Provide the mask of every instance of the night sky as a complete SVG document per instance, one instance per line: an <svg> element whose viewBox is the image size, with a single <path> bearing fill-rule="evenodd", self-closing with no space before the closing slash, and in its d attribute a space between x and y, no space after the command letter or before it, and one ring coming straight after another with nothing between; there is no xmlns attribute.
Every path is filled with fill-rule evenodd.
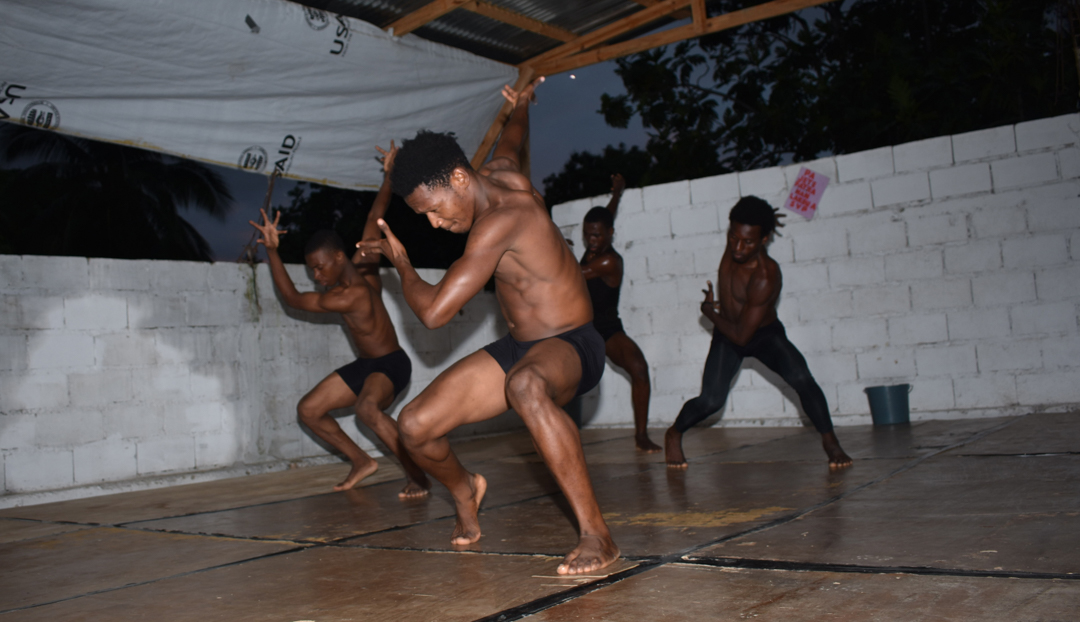
<svg viewBox="0 0 1080 622"><path fill-rule="evenodd" d="M620 94L625 92L620 78L614 74L615 62L607 62L571 72L550 76L537 92L537 104L531 108L531 152L533 185L542 190L544 177L560 170L573 151L599 152L605 145L622 143L644 147L647 137L636 117L627 130L608 127L598 112L602 93ZM223 222L195 210L185 210L182 215L209 241L217 260L234 262L253 231L247 220L256 219L267 189L267 176L220 167L214 167L224 176L236 200L232 210ZM286 179L276 182L272 205L287 204L287 192L296 184ZM427 127L423 119L417 119L417 128ZM496 91L492 98L502 97ZM377 154L372 147L372 158Z"/></svg>

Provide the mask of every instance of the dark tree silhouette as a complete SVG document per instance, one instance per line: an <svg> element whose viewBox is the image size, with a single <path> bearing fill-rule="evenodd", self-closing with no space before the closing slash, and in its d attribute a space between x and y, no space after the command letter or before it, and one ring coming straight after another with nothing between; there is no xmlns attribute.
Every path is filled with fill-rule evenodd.
<svg viewBox="0 0 1080 622"><path fill-rule="evenodd" d="M811 159L1075 112L1078 104L1077 58L1073 44L1079 11L1075 0L846 0L758 22L618 60L618 71L627 92L619 96L603 95L600 110L609 126L624 127L637 114L650 135L646 149L651 165L641 176L645 183L660 183ZM557 202L596 194L580 164L598 156L576 153L556 179L560 188L582 189L583 194L560 194ZM759 4L761 0L714 0L707 3L710 14L724 13Z"/></svg>
<svg viewBox="0 0 1080 622"><path fill-rule="evenodd" d="M9 167L0 174L0 226L0 252L121 258L175 259L209 261L213 256L206 240L177 212L181 208L200 209L222 219L232 203L232 195L219 175L200 163L140 149L6 123L0 125L0 159Z"/></svg>

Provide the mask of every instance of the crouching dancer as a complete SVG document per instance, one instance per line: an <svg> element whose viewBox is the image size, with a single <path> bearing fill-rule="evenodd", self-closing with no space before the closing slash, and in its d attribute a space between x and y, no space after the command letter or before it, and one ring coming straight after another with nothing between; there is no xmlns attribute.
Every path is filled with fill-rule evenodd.
<svg viewBox="0 0 1080 622"><path fill-rule="evenodd" d="M344 433L329 411L352 406L358 416L399 459L408 480L398 497L409 498L426 496L430 487L427 477L415 464L401 445L396 422L383 412L410 381L411 361L399 345L394 327L381 299L382 286L377 256L362 258L357 254L355 266L347 257L342 239L332 231L317 231L306 244L305 258L316 282L327 289L322 292L298 292L277 252L279 236L286 232L278 229L279 212L272 222L264 211L262 225L251 222L261 233L259 241L266 249L274 284L288 306L308 312L341 313L360 358L330 374L301 399L297 407L301 421L318 436L348 458L353 465L346 478L334 487L335 491L350 490L377 470L379 464ZM363 239L378 239L381 235L376 222L384 215L391 197L389 175L396 150L392 142L389 153L379 149L384 155L384 181L369 214Z"/></svg>
<svg viewBox="0 0 1080 622"><path fill-rule="evenodd" d="M580 526L579 542L558 567L559 574L586 574L613 563L620 554L601 515L591 483L576 426L561 406L598 383L604 367L604 341L593 326L588 290L577 262L528 178L520 173L520 150L528 129L528 105L536 81L518 93L507 87L503 94L516 105L490 162L476 172L452 135L422 131L412 140L403 142L392 176L394 191L403 196L414 212L426 215L433 227L469 234L463 256L451 265L440 282L430 285L419 278L399 240L380 222L386 237L378 243L362 243L364 251L386 254L400 273L405 299L427 328L445 326L494 274L497 297L509 328L509 335L454 363L402 410L399 420L403 441L418 464L449 489L455 501L457 520L451 543L465 546L481 538L478 513L487 485L483 475L467 472L451 449L446 435L458 426L489 419L512 407L523 419L539 452L567 498Z"/></svg>
<svg viewBox="0 0 1080 622"><path fill-rule="evenodd" d="M785 330L778 318L776 308L782 285L780 266L767 253L766 245L779 223L777 211L760 198L749 196L739 200L730 212L726 246L718 271L718 300L714 301L713 286L709 281L701 311L714 325L712 342L704 367L701 395L684 404L675 422L665 433L665 450L668 467L687 468L681 444L683 434L696 424L724 406L731 384L745 357L755 357L777 374L796 391L803 410L821 435L823 447L828 457L830 468L850 467L852 460L842 449L834 432L824 393L811 375L804 357L787 338Z"/></svg>

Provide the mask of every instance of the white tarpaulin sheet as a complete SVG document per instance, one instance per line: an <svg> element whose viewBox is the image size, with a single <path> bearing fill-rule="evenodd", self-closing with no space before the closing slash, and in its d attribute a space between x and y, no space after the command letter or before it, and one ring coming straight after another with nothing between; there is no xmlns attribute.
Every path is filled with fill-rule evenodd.
<svg viewBox="0 0 1080 622"><path fill-rule="evenodd" d="M373 146L412 137L420 128L455 132L467 156L471 158L501 106L500 86L515 79L517 69L411 35L395 38L368 23L280 0L0 0L0 118L89 138L116 142L266 174L276 169L289 177L351 188L379 186L382 176Z"/></svg>

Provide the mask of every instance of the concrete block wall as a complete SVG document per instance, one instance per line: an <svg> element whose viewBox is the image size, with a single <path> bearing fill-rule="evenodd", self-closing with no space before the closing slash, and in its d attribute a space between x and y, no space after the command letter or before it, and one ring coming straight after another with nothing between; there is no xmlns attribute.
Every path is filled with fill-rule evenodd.
<svg viewBox="0 0 1080 622"><path fill-rule="evenodd" d="M628 334L640 345L650 365L653 389L650 422L672 422L684 401L698 394L711 328L698 312L706 279L714 279L724 247L728 211L741 196L756 195L781 208L802 166L827 175L831 181L811 222L791 213L768 251L782 266L785 284L778 312L793 342L802 349L827 396L836 424L869 423L866 386L909 383L913 419L1012 414L1039 409L1069 409L1080 404L1080 115L1069 115L789 165L626 191L616 223L615 247L625 258L625 275L620 310ZM744 365L721 416L724 425L800 425L794 393L752 358ZM595 425L630 425L629 380L610 365L599 388L585 398L585 417ZM606 196L555 206L552 215L581 254L580 222L590 206L607 204Z"/></svg>
<svg viewBox="0 0 1080 622"><path fill-rule="evenodd" d="M332 370L356 358L346 333L336 316L300 313L285 308L277 299L266 264L253 271L247 265L0 255L0 481L3 485L0 505L89 494L115 482L171 483L183 476L211 472L233 474L282 467L293 461L328 459L329 453L301 428L295 411L298 400ZM392 415L451 363L505 333L494 295L484 292L470 302L450 326L429 332L403 302L395 271L384 271L384 299L414 366L412 383L392 407ZM363 447L378 455L371 433L359 429L350 415L341 425ZM515 417L505 416L465 431L475 433L516 425ZM313 289L303 266L287 266L299 288ZM431 283L441 278L441 271L421 271Z"/></svg>

